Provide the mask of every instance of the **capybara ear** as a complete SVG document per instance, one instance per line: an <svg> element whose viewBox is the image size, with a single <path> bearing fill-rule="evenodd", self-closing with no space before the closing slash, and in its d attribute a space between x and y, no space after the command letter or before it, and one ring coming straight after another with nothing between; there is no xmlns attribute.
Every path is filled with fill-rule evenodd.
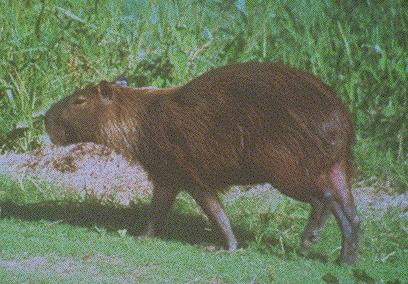
<svg viewBox="0 0 408 284"><path fill-rule="evenodd" d="M123 75L121 75L115 80L115 84L123 87L127 87L129 86L127 77L126 76L122 74Z"/></svg>
<svg viewBox="0 0 408 284"><path fill-rule="evenodd" d="M113 91L110 85L107 81L104 80L100 82L98 86L98 92L101 97L108 100L112 99L113 93Z"/></svg>

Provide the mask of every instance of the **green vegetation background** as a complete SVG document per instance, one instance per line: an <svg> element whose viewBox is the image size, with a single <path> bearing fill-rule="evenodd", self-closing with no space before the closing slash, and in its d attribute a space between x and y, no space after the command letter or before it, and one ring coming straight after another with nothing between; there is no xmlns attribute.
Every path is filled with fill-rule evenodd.
<svg viewBox="0 0 408 284"><path fill-rule="evenodd" d="M40 136L44 131L40 116L52 103L87 83L104 79L113 80L118 74L127 73L132 86L154 85L158 87L185 83L208 69L234 62L255 61L282 62L314 73L335 89L348 106L354 117L358 138L355 150L357 164L362 178L376 177L400 190L408 188L408 163L407 159L408 129L407 74L408 70L407 37L408 10L402 0L386 1L315 1L307 0L285 1L228 1L214 0L198 1L136 0L106 1L66 0L20 1L4 0L0 2L0 137L1 150L15 149L25 152L38 145ZM26 129L18 133L18 128Z"/></svg>

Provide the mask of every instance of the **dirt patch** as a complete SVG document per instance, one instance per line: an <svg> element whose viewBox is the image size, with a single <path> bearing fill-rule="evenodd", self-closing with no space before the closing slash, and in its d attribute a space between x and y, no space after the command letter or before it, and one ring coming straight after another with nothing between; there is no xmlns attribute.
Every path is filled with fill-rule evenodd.
<svg viewBox="0 0 408 284"><path fill-rule="evenodd" d="M400 194L393 194L384 189L377 189L373 187L357 187L352 189L356 205L361 217L364 219L377 219L383 217L390 209L399 212L401 218L408 220L408 192ZM242 187L233 187L231 191L226 195L225 200L227 202L233 202L237 199L244 197L258 197L258 199L263 201L264 205L272 209L276 207L282 199L283 195L269 184L265 184L261 185L253 186L248 189L242 189Z"/></svg>
<svg viewBox="0 0 408 284"><path fill-rule="evenodd" d="M385 189L377 189L373 187L360 187L353 190L354 195L358 209L362 210L369 213L368 217L374 217L381 218L389 209L395 210L400 212L401 218L408 220L408 191L404 193L400 194L392 194Z"/></svg>
<svg viewBox="0 0 408 284"><path fill-rule="evenodd" d="M30 153L19 154L11 153L0 156L0 174L7 175L16 180L25 179L32 179L41 183L53 184L58 188L71 191L77 193L81 196L90 196L104 203L109 202L117 203L123 205L128 205L133 201L151 194L152 186L147 174L139 164L135 163L131 164L124 158L108 148L103 146L90 143L83 143L64 147L54 147L52 146L40 149Z"/></svg>
<svg viewBox="0 0 408 284"><path fill-rule="evenodd" d="M56 147L51 145L33 152L21 154L11 153L0 156L0 174L8 175L15 180L29 178L42 182L54 184L59 188L69 190L82 195L91 196L102 203L111 202L123 205L128 205L132 202L150 195L152 191L153 186L147 174L137 162L131 163L110 149L103 146L90 143L82 143L63 147ZM378 189L371 187L358 187L353 190L358 210L363 213L363 217L381 218L390 208L399 211L402 218L408 219L408 192L396 195L392 194L384 189ZM281 201L282 195L269 184L264 184L250 187L234 186L225 196L225 202L232 202L238 198L255 196L262 197L266 205L273 208Z"/></svg>

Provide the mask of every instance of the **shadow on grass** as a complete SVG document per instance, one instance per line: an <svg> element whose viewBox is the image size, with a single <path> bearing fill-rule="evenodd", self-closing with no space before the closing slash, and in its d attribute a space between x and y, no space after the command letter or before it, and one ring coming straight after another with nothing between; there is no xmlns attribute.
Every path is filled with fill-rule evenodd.
<svg viewBox="0 0 408 284"><path fill-rule="evenodd" d="M148 219L148 204L142 205L135 205L129 208L121 208L113 206L85 203L63 202L46 202L20 205L12 202L4 202L0 204L0 218L15 218L23 220L32 221L44 220L55 221L83 227L93 228L96 226L105 228L108 231L114 231L125 229L133 236L141 236L144 232ZM222 238L218 233L208 229L213 227L208 224L203 216L178 212L173 208L166 221L166 225L163 231L162 239L173 239L192 244L213 244L218 247L222 245ZM239 239L244 243L254 239L254 235L244 229L238 228L234 228Z"/></svg>
<svg viewBox="0 0 408 284"><path fill-rule="evenodd" d="M115 232L118 230L126 229L133 236L142 236L148 220L148 204L133 206L129 208L122 208L113 206L90 203L58 202L47 202L21 205L9 202L4 202L0 204L0 218L16 218L21 220L34 221L42 220L57 221L77 226L86 227L93 229L96 226L105 228L108 231ZM194 245L204 246L212 250L221 248L222 244L222 238L219 232L208 228L213 228L203 216L178 212L179 211L173 209L169 215L163 233L162 238L176 240ZM235 227L233 229L236 236L241 247L245 248L250 243L255 241L256 237L254 233L242 227ZM269 237L263 240L261 246L265 247L276 246L280 246L280 239ZM311 254L306 257L324 262L328 261L326 257L319 254ZM294 250L290 247L286 247L290 251Z"/></svg>

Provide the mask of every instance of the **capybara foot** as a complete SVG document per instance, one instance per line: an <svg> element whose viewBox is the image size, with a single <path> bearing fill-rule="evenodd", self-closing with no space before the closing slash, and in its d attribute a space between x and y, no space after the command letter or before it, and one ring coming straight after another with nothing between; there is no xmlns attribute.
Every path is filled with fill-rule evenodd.
<svg viewBox="0 0 408 284"><path fill-rule="evenodd" d="M318 232L311 232L309 231L303 234L305 235L302 236L301 245L302 249L309 249L312 244L316 242L320 239L320 236Z"/></svg>
<svg viewBox="0 0 408 284"><path fill-rule="evenodd" d="M145 237L150 238L156 237L161 235L162 234L162 230L159 230L157 224L156 226L153 222L149 222L151 223L148 223L147 227L144 233L143 234Z"/></svg>
<svg viewBox="0 0 408 284"><path fill-rule="evenodd" d="M341 264L346 264L350 265L354 264L357 260L358 258L358 254L356 253L353 254L341 255L336 259L336 263L340 265Z"/></svg>
<svg viewBox="0 0 408 284"><path fill-rule="evenodd" d="M232 252L237 250L237 247L238 245L236 241L233 241L226 245L225 249L230 252Z"/></svg>

